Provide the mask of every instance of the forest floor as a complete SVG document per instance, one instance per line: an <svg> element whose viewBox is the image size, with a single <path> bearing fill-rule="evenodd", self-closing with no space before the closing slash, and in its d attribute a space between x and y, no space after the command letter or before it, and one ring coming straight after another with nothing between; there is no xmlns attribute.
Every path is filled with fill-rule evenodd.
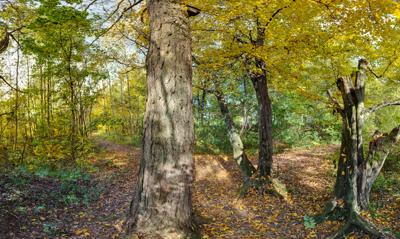
<svg viewBox="0 0 400 239"><path fill-rule="evenodd" d="M285 200L269 194L261 195L257 192L251 192L243 198L238 197L241 180L240 174L234 162L229 156L205 155L196 155L196 179L193 192L194 210L206 223L200 227L203 238L323 238L340 228L340 222L327 222L310 229L304 227L303 216L321 211L325 201L329 198L334 180L333 163L327 159L336 151L337 146L325 146L308 149L299 149L287 151L274 157L274 165L275 177L286 185L291 198ZM0 238L84 238L105 239L118 238L122 232L123 222L130 203L139 166L140 150L126 145L120 145L102 140L97 140L97 148L102 149L92 157L92 164L100 169L92 177L87 187L91 187L91 183L101 185L102 191L96 200L76 205L54 203L50 194L60 186L59 182L55 182L46 177L31 179L27 186L7 190L7 187L0 187ZM379 194L373 194L372 200L374 207L372 212L365 215L382 228L390 228L394 231L400 231L400 195ZM0 175L0 185L7 185L10 179ZM361 234L354 234L348 238L369 238Z"/></svg>

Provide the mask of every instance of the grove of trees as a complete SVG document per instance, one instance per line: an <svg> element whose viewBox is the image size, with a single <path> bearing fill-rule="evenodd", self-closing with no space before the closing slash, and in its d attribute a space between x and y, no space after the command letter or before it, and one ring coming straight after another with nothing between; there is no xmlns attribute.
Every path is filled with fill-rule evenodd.
<svg viewBox="0 0 400 239"><path fill-rule="evenodd" d="M103 174L119 166L133 183L124 199L130 202L121 225L115 226L123 238L201 238L207 221L194 209L193 192L199 184L195 177L204 168L196 168L195 155L228 155L235 168L224 168L230 172L238 171L242 178L234 182L238 185L237 197L246 200L255 195L271 195L286 203L291 203L289 185L282 182L284 171L279 168L280 153L326 146L337 148L337 153L328 156L334 168L329 170L332 182L328 200L315 203L319 213L311 215L304 213L302 223L306 230L331 221L338 221L341 227L328 238L344 238L358 233L366 238L398 238L400 229L385 227L372 222L367 214L373 212L374 201L381 196L399 202L400 142L400 3L393 0L262 0L258 1L180 0L6 0L0 3L0 196L0 214L5 222L0 221L0 238L10 217L20 218L21 202L30 201L33 214L39 205L34 198L42 193L34 183L44 183L49 188L60 188L62 205L47 203L44 207L66 208L69 202L90 204L104 199L108 188L88 199L92 185ZM128 163L111 167L115 157L101 166L105 149L124 150L125 145L141 147L140 156L129 156ZM20 238L17 229L10 228L3 235L7 238ZM383 188L390 188L385 195L377 193L376 182ZM75 231L76 235L97 238L80 229ZM18 201L9 195L26 195L24 200ZM399 212L392 209L390 218L399 218ZM47 223L42 233L53 230ZM102 180L114 183L112 176ZM28 185L22 193L21 185ZM261 238L271 238L267 233ZM22 182L17 178L28 178Z"/></svg>

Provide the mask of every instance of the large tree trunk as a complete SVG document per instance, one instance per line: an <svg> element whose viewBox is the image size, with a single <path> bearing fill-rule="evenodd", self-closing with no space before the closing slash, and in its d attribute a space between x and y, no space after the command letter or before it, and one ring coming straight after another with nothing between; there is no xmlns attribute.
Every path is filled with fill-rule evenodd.
<svg viewBox="0 0 400 239"><path fill-rule="evenodd" d="M249 160L244 150L243 144L239 134L234 126L234 123L230 112L228 107L225 102L223 94L220 92L216 92L215 96L216 96L220 109L222 115L223 115L228 132L229 139L232 147L233 153L233 157L239 168L242 174L243 178L244 184L248 183L251 177L256 170L255 168Z"/></svg>
<svg viewBox="0 0 400 239"><path fill-rule="evenodd" d="M250 74L254 89L257 97L259 109L259 151L258 172L260 178L269 177L272 175L272 165L273 161L272 157L273 153L272 128L272 107L268 92L267 77L267 73L265 67L265 62L261 59L255 59L257 68L262 72Z"/></svg>
<svg viewBox="0 0 400 239"><path fill-rule="evenodd" d="M342 130L341 139L342 137L341 143L338 162L337 163L337 171L336 180L334 188L334 194L335 198L343 198L346 191L346 181L345 183L346 175L346 164L345 166L346 159L346 155L345 148L346 150L345 133L345 123L343 119L342 122Z"/></svg>
<svg viewBox="0 0 400 239"><path fill-rule="evenodd" d="M343 102L343 109L340 105L337 100L330 96L342 117L342 141L338 165L336 181L334 192L334 199L328 203L324 213L315 217L318 223L332 216L337 216L333 211L340 211L341 217L346 218L346 222L345 227L330 238L341 238L356 228L363 230L367 233L380 238L392 238L392 237L361 217L360 210L367 209L369 201L369 195L372 185L380 171L391 147L400 140L400 127L396 127L389 133L375 138L369 145L369 152L367 158L364 157L362 132L365 118L364 100L365 94L365 82L367 67L368 63L364 60L360 60L354 81L351 77L343 77L338 79L337 83ZM338 208L338 202L344 200L344 209Z"/></svg>
<svg viewBox="0 0 400 239"><path fill-rule="evenodd" d="M192 213L191 188L193 177L193 160L192 155L194 139L192 104L192 79L191 56L191 43L188 17L180 1L174 0L148 0L147 7L150 17L150 45L147 57L147 75L148 97L144 123L143 156L141 162L136 194L132 202L127 223L129 233L137 233L148 238L158 237L167 238L187 238L193 230Z"/></svg>
<svg viewBox="0 0 400 239"><path fill-rule="evenodd" d="M348 154L352 154L356 155L356 161L357 165L356 170L358 174L356 188L358 205L363 210L368 210L370 189L376 177L383 165L389 151L381 152L382 149L376 146L378 144L375 138L370 144L369 151L367 158L364 157L363 142L362 132L365 118L364 114L365 110L364 105L366 69L366 61L360 61L358 70L355 75L355 85L353 86L351 78L342 78L338 80L338 86L340 87L343 98L344 108L341 114L343 123L342 130L342 144L339 159L336 184L335 189L335 196L338 198L343 198L346 193L346 184L344 183L347 177L345 169L346 167L344 157ZM350 146L354 139L357 146L349 152L349 144ZM348 125L356 127L350 133L348 130ZM379 155L379 159L374 156ZM371 176L374 173L375 177ZM350 116L354 118L349 118Z"/></svg>

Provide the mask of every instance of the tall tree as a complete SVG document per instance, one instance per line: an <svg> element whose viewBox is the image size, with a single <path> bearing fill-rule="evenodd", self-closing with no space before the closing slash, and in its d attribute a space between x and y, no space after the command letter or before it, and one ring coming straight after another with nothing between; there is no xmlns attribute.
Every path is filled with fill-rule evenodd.
<svg viewBox="0 0 400 239"><path fill-rule="evenodd" d="M147 74L148 96L144 124L143 151L136 194L131 204L128 221L128 233L134 232L150 237L162 236L164 238L187 238L193 230L191 191L191 186L193 179L193 160L192 155L194 139L192 104L192 79L190 26L188 17L197 13L183 6L180 0L148 0L147 7L150 19L150 45L147 57Z"/></svg>
<svg viewBox="0 0 400 239"><path fill-rule="evenodd" d="M354 73L352 77L340 77L336 83L342 100L342 104L329 92L329 96L337 112L341 115L342 121L342 141L338 163L337 175L333 198L327 205L324 212L313 219L318 223L332 217L337 217L338 214L342 217L346 218L347 222L343 228L331 238L341 238L356 228L360 229L377 237L382 238L393 238L395 237L381 230L366 220L362 217L360 211L368 209L370 191L373 184L381 170L386 159L395 144L400 141L400 126L393 128L390 132L383 134L376 134L370 143L367 155L364 155L363 143L363 133L364 123L368 116L372 113L384 107L395 105L399 105L400 101L386 102L366 109L364 105L365 97L365 83L367 76L368 62L362 58L358 64L358 70ZM339 202L344 201L344 208Z"/></svg>
<svg viewBox="0 0 400 239"><path fill-rule="evenodd" d="M196 51L199 61L209 63L205 64L212 69L218 68L218 65L226 65L235 62L240 62L242 67L246 72L251 81L257 98L258 108L259 151L258 168L258 178L268 178L272 176L273 135L272 122L272 102L269 95L270 85L266 78L272 79L281 73L275 71L276 65L284 65L281 55L287 55L287 50L283 49L294 28L287 26L293 22L288 15L291 15L298 3L293 0L286 0L284 1L260 1L251 3L240 1L211 1L213 4L206 4L205 11L213 13L202 18L195 27L198 28L201 47ZM204 31L210 32L204 36ZM304 14L300 11L299 15Z"/></svg>

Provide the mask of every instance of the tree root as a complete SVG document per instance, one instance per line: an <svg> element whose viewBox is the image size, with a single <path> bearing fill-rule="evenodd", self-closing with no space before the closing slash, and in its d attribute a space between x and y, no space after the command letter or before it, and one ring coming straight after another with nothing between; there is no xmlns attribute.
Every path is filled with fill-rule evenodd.
<svg viewBox="0 0 400 239"><path fill-rule="evenodd" d="M361 217L361 215L357 214L355 214L353 218L352 223L359 229L365 232L378 238L387 239L396 239L396 236L388 232L383 231L374 225L373 223L369 222Z"/></svg>
<svg viewBox="0 0 400 239"><path fill-rule="evenodd" d="M350 217L348 221L342 228L342 229L337 232L333 235L328 238L331 239L341 239L343 238L350 233L357 229L362 231L370 235L374 236L374 238L385 239L395 239L397 238L393 235L387 232L382 231L373 224L369 222L364 219L358 214L354 213L354 215Z"/></svg>
<svg viewBox="0 0 400 239"><path fill-rule="evenodd" d="M347 223L336 233L329 237L329 239L339 239L343 238L347 235L355 230L360 230L376 238L383 239L395 239L397 237L388 232L383 231L376 226L372 223L363 218L358 212L346 210L341 204L337 198L334 198L326 204L323 213L312 216L313 221L314 220L315 224L319 224L327 220L343 220Z"/></svg>
<svg viewBox="0 0 400 239"><path fill-rule="evenodd" d="M346 219L346 212L341 202L336 198L334 198L327 202L322 213L312 216L313 219L316 225L324 222L328 220L337 220L341 221Z"/></svg>
<svg viewBox="0 0 400 239"><path fill-rule="evenodd" d="M285 200L290 200L289 195L287 191L286 186L277 179L263 178L262 179L258 178L250 178L246 180L245 180L239 192L240 197L244 197L248 192L249 190L253 189L257 190L260 194L264 194L267 193L281 198Z"/></svg>

